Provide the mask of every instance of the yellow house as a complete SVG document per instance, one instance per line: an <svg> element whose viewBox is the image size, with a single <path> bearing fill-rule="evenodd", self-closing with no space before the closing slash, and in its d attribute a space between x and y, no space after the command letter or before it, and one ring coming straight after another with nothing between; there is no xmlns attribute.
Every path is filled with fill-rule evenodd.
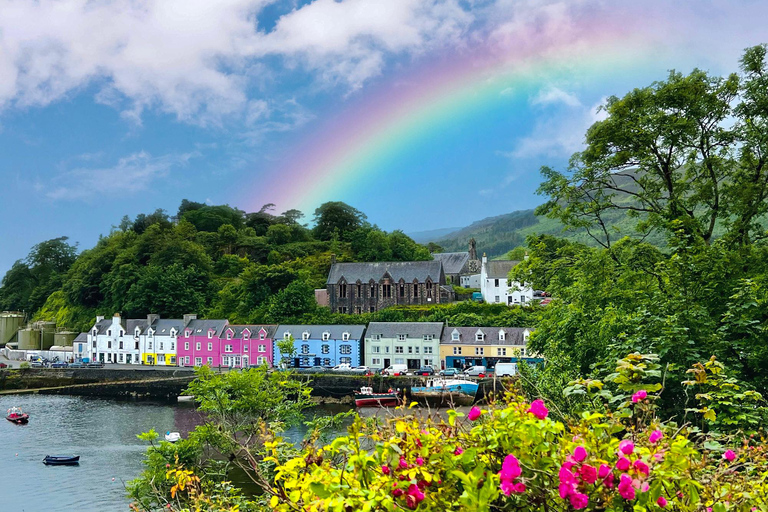
<svg viewBox="0 0 768 512"><path fill-rule="evenodd" d="M462 369L474 365L481 365L491 369L499 362L507 362L514 363L521 359L532 362L539 362L543 360L534 354L529 354L527 350L527 341L532 330L528 328L500 327L452 327L446 326L443 331L440 344L440 357L443 368L453 368Z"/></svg>

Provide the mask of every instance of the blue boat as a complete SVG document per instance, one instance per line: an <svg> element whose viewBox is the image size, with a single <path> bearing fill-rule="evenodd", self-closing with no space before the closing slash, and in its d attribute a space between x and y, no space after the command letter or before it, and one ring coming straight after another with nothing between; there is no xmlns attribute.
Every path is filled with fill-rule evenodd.
<svg viewBox="0 0 768 512"><path fill-rule="evenodd" d="M425 386L421 387L416 386L411 388L411 397L418 400L420 399L429 403L433 403L438 405L443 404L468 405L474 402L478 390L478 386L477 382L461 379L432 378L427 380Z"/></svg>

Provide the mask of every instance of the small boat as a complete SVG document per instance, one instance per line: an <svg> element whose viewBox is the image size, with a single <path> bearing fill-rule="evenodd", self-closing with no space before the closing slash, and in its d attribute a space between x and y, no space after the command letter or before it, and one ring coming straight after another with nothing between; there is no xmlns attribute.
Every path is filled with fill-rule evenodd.
<svg viewBox="0 0 768 512"><path fill-rule="evenodd" d="M13 407L8 409L6 418L7 420L17 424L27 424L29 420L29 416L26 412L25 414L20 407Z"/></svg>
<svg viewBox="0 0 768 512"><path fill-rule="evenodd" d="M51 456L47 455L43 460L43 463L47 465L78 465L79 463L80 456Z"/></svg>
<svg viewBox="0 0 768 512"><path fill-rule="evenodd" d="M374 393L372 387L361 387L360 391L354 391L356 407L381 407L396 406L400 404L400 400L396 391L390 390L386 393Z"/></svg>
<svg viewBox="0 0 768 512"><path fill-rule="evenodd" d="M195 397L192 395L180 395L177 397L177 401L179 402L183 402L194 401Z"/></svg>
<svg viewBox="0 0 768 512"><path fill-rule="evenodd" d="M165 440L169 442L174 443L180 440L181 438L179 432L173 432L167 431L165 434Z"/></svg>
<svg viewBox="0 0 768 512"><path fill-rule="evenodd" d="M428 378L424 387L411 387L411 397L417 400L421 400L434 405L471 405L474 401L478 390L478 386L477 382L461 379Z"/></svg>

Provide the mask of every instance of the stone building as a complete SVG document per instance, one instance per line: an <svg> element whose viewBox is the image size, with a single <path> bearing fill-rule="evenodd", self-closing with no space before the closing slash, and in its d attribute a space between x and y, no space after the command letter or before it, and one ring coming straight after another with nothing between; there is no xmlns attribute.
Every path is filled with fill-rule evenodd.
<svg viewBox="0 0 768 512"><path fill-rule="evenodd" d="M473 282L470 278L475 275L479 275L481 268L481 262L477 256L476 243L473 237L468 242L468 252L436 253L432 255L434 259L443 263L443 269L447 279L452 284L467 287ZM477 281L479 284L479 276Z"/></svg>
<svg viewBox="0 0 768 512"><path fill-rule="evenodd" d="M358 314L377 311L395 305L439 304L453 301L453 292L449 287L445 287L446 281L442 263L438 261L406 262L332 263L326 285L330 310L339 313Z"/></svg>

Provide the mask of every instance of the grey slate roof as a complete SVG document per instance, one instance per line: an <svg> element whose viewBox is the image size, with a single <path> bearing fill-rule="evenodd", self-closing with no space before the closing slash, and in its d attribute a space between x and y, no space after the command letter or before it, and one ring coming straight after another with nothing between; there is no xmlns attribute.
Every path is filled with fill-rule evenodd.
<svg viewBox="0 0 768 512"><path fill-rule="evenodd" d="M496 260L487 262L487 277L492 278L507 279L509 273L513 267L521 262L518 260Z"/></svg>
<svg viewBox="0 0 768 512"><path fill-rule="evenodd" d="M87 343L87 339L88 333L82 332L73 340L73 343Z"/></svg>
<svg viewBox="0 0 768 512"><path fill-rule="evenodd" d="M224 337L227 330L232 329L233 333L233 338L240 339L244 330L247 328L249 329L251 338L258 338L258 334L262 328L266 331L266 338L274 338L274 334L278 325L238 325L228 324L224 330Z"/></svg>
<svg viewBox="0 0 768 512"><path fill-rule="evenodd" d="M107 329L112 325L112 318L110 317L95 323L89 331L90 333L94 327L97 329L97 334L101 335L106 333Z"/></svg>
<svg viewBox="0 0 768 512"><path fill-rule="evenodd" d="M145 334L148 327L148 323L146 319L128 319L126 322L126 333L130 335L134 335L137 326L139 328L140 334Z"/></svg>
<svg viewBox="0 0 768 512"><path fill-rule="evenodd" d="M441 261L443 265L444 274L460 274L466 264L469 260L469 252L453 252L451 253L437 253L432 255L435 261Z"/></svg>
<svg viewBox="0 0 768 512"><path fill-rule="evenodd" d="M344 332L348 332L350 340L357 340L362 339L365 329L365 325L284 325L282 324L278 326L274 339L283 339L285 331L289 332L298 341L302 340L302 335L305 331L309 332L309 339L322 339L322 334L326 331L330 333L330 339L342 340Z"/></svg>
<svg viewBox="0 0 768 512"><path fill-rule="evenodd" d="M488 345L525 345L524 334L526 328L508 327L460 327L444 326L440 344L465 344ZM483 341L476 341L475 336L479 329L485 334ZM452 340L452 334L455 330L459 331L460 336L458 341ZM503 330L506 334L505 341L499 341L499 330ZM532 332L532 328L527 330Z"/></svg>
<svg viewBox="0 0 768 512"><path fill-rule="evenodd" d="M177 334L182 334L184 326L184 321L181 319L158 319L153 322L151 326L157 336L158 335L165 336L170 335L171 329L175 329Z"/></svg>
<svg viewBox="0 0 768 512"><path fill-rule="evenodd" d="M224 329L228 324L228 320L216 320L194 319L196 320L191 320L185 329L192 329L192 335L207 335L208 329L213 329L215 333L215 336L220 337Z"/></svg>
<svg viewBox="0 0 768 512"><path fill-rule="evenodd" d="M378 282L388 273L395 282L402 279L406 282L412 282L416 280L423 283L428 277L434 282L440 281L442 265L441 261L417 261L413 262L377 262L355 263L336 263L331 266L327 282L329 284L336 284L343 278L349 283L361 282L366 284L371 280Z"/></svg>
<svg viewBox="0 0 768 512"><path fill-rule="evenodd" d="M379 334L382 338L394 338L400 334L405 334L409 338L423 338L424 335L433 335L436 340L440 339L444 324L441 322L370 322L366 331L366 337L371 338Z"/></svg>

